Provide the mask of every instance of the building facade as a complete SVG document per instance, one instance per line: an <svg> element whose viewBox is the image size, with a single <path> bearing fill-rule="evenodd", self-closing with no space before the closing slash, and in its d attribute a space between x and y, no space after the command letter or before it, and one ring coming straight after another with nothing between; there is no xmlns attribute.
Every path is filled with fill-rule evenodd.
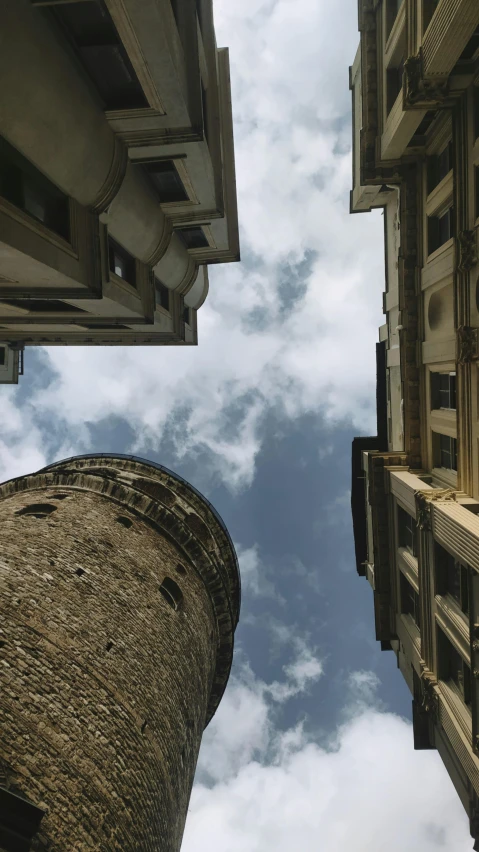
<svg viewBox="0 0 479 852"><path fill-rule="evenodd" d="M353 183L350 212L357 213L382 208L384 216L386 287L383 299L384 319L377 346L377 436L354 439L353 452L352 508L358 573L366 576L374 591L376 636L384 649L392 649L412 694L415 748L437 748L468 814L475 848L479 849L479 378L478 366L479 288L477 233L479 222L479 5L476 0L359 0L360 47L349 75L353 101Z"/></svg>
<svg viewBox="0 0 479 852"><path fill-rule="evenodd" d="M239 260L238 230L228 50L216 47L212 0L26 0L4 0L0 18L0 80L3 88L0 109L0 382L17 381L26 345L156 345L197 343L197 312L208 294L208 264Z"/></svg>
<svg viewBox="0 0 479 852"><path fill-rule="evenodd" d="M0 698L0 849L4 852L77 852L87 849L129 852L179 852L202 731L221 701L231 665L234 633L239 614L240 582L235 551L223 522L210 504L192 486L163 467L132 457L93 455L72 458L0 486L0 524L2 548L0 559L0 663L3 671Z"/></svg>

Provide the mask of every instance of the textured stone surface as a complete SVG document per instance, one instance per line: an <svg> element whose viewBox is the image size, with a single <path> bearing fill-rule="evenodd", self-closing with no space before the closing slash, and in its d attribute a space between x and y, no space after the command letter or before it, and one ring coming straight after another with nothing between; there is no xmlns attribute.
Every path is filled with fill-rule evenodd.
<svg viewBox="0 0 479 852"><path fill-rule="evenodd" d="M150 469L144 465L109 460L101 470L97 461L70 462L67 470L54 470L6 483L0 490L0 674L0 767L10 787L47 811L33 849L54 852L95 849L104 850L175 852L179 849L203 727L219 701L231 662L232 636L237 621L239 588L234 554L209 507L187 485L156 471L142 494L139 489ZM184 597L179 610L173 609L159 590L165 576L177 582ZM152 498L154 479L158 484L157 499Z"/></svg>

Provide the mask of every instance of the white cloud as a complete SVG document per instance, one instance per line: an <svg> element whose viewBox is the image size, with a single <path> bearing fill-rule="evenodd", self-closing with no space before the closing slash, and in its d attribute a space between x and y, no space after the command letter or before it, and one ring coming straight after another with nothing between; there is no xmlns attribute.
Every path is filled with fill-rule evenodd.
<svg viewBox="0 0 479 852"><path fill-rule="evenodd" d="M362 706L336 729L329 742L320 743L307 734L305 725L296 725L282 732L275 725L271 693L246 668L231 682L215 718L205 733L181 852L350 852L434 852L470 852L472 845L465 814L437 752L414 752L411 726L396 715L377 711L373 706L376 677L370 672L352 673L349 684L353 692L362 692Z"/></svg>
<svg viewBox="0 0 479 852"><path fill-rule="evenodd" d="M19 406L24 422L30 420L33 428L13 460L16 473L26 472L35 455L36 432L46 420L59 423L73 448L84 444L84 427L112 414L126 419L136 435L133 451L147 453L158 448L164 436L173 442L178 456L202 454L203 466L234 489L250 484L254 475L255 461L264 439L263 419L271 410L288 421L310 412L332 423L351 420L359 430L373 427L375 367L373 342L381 320L382 258L381 215L348 216L350 177L348 64L352 61L357 40L355 0L330 3L325 0L215 0L218 43L231 46L238 193L244 264L211 268L211 292L199 315L199 348L49 348L44 356L53 373L48 383Z"/></svg>

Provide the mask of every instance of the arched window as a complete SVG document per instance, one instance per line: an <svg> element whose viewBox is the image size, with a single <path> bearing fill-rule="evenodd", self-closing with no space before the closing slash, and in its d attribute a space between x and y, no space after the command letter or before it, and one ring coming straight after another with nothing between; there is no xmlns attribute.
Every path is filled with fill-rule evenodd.
<svg viewBox="0 0 479 852"><path fill-rule="evenodd" d="M183 595L181 590L177 583L169 577L165 577L160 587L160 592L168 603L173 609L178 610L183 600Z"/></svg>

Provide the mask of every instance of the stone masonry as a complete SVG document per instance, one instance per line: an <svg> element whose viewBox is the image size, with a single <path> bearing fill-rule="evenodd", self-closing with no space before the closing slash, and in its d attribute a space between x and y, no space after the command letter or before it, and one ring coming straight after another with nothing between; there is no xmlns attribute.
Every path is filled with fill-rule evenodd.
<svg viewBox="0 0 479 852"><path fill-rule="evenodd" d="M46 813L30 848L39 852L79 852L85 850L136 852L179 852L202 732L218 705L228 678L239 608L239 577L235 552L224 524L204 497L170 471L132 457L92 456L74 458L0 486L0 786L40 807Z"/></svg>

